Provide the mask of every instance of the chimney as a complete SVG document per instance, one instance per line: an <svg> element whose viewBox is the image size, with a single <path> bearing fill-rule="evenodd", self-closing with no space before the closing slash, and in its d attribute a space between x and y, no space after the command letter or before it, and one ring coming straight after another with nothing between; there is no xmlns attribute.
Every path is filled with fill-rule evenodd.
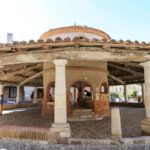
<svg viewBox="0 0 150 150"><path fill-rule="evenodd" d="M11 33L7 33L7 43L12 44L13 42L13 34Z"/></svg>

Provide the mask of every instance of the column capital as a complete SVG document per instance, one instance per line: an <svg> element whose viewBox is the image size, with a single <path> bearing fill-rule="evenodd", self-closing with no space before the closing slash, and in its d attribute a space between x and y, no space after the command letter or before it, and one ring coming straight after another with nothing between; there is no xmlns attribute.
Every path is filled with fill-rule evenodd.
<svg viewBox="0 0 150 150"><path fill-rule="evenodd" d="M140 63L141 66L146 67L150 67L150 61L147 61Z"/></svg>
<svg viewBox="0 0 150 150"><path fill-rule="evenodd" d="M57 59L53 60L53 63L58 66L63 66L67 64L68 63L67 59Z"/></svg>

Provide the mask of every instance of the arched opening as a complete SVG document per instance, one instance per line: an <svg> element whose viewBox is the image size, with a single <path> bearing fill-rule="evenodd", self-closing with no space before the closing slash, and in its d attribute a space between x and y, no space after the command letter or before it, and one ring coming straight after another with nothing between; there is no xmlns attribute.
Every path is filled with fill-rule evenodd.
<svg viewBox="0 0 150 150"><path fill-rule="evenodd" d="M91 86L87 82L83 81L79 81L75 82L75 83L71 85L70 90L70 103L72 108L75 109L92 109L93 107L93 90Z"/></svg>
<svg viewBox="0 0 150 150"><path fill-rule="evenodd" d="M42 88L38 88L37 91L37 98L40 98L38 99L43 98L43 93L44 95L43 90ZM33 90L31 94L31 99L35 98L34 97L34 94L35 92L33 87Z"/></svg>
<svg viewBox="0 0 150 150"><path fill-rule="evenodd" d="M106 82L103 82L100 88L100 93L104 93L104 94L108 93L108 87Z"/></svg>
<svg viewBox="0 0 150 150"><path fill-rule="evenodd" d="M50 83L47 88L47 97L46 101L49 102L54 102L54 99L55 95L54 97L55 93L55 82L54 81L50 82Z"/></svg>

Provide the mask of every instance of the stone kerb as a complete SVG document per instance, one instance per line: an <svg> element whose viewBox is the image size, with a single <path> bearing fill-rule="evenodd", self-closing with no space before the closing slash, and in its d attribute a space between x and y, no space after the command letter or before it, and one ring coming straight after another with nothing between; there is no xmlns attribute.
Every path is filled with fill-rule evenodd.
<svg viewBox="0 0 150 150"><path fill-rule="evenodd" d="M107 145L128 145L126 146L131 145L143 144L142 145L146 144L150 144L150 136L146 136L144 137L128 138L110 139L112 138L108 139L110 138L106 139L86 139L74 138L70 138L69 140L69 144L78 145L87 145L92 146Z"/></svg>

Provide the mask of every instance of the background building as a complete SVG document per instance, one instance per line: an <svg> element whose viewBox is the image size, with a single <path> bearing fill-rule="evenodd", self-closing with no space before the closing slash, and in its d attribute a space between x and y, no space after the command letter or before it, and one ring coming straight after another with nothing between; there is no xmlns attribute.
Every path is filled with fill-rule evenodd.
<svg viewBox="0 0 150 150"><path fill-rule="evenodd" d="M7 43L12 44L13 42L13 33L7 33Z"/></svg>

